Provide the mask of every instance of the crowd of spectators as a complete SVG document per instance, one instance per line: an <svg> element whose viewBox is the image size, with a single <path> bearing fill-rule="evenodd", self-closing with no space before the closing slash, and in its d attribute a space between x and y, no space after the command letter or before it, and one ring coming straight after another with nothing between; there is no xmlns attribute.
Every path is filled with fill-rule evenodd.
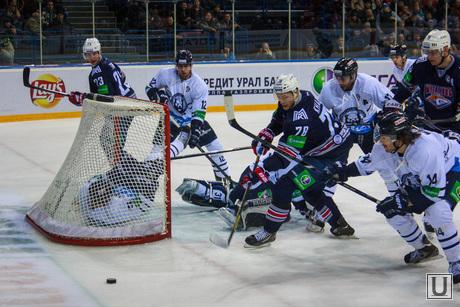
<svg viewBox="0 0 460 307"><path fill-rule="evenodd" d="M388 56L389 46L395 43L404 43L408 46L411 57L419 55L421 42L426 34L433 28L444 28L447 23L455 47L460 40L460 0L449 0L448 18L445 17L445 0L364 0L346 0L345 37L342 33L342 0L297 0L292 2L291 28L295 31L306 34L296 36L296 41L292 48L294 57L315 59L319 58L340 57L343 52L343 42L348 55L362 57ZM115 13L118 30L128 35L145 31L147 21L150 31L171 35L176 27L179 39L196 35L202 35L219 40L219 51L226 59L230 53L232 24L237 31L263 31L263 35L276 37L285 34L288 27L287 8L287 1L265 0L238 0L234 3L236 9L235 22L233 22L231 10L232 0L183 0L177 2L175 23L174 17L173 2L151 1L148 7L148 19L146 19L146 4L144 0L106 0L105 4ZM37 1L25 0L0 0L7 4L0 11L0 63L12 53L14 58L15 39L19 34L38 35L40 28L40 18L45 39L50 35L72 33L72 26L66 21L67 13L61 0L43 0L41 17L37 9ZM262 59L284 58L287 39L273 39L254 46L252 53L254 57ZM398 30L395 36L395 25Z"/></svg>
<svg viewBox="0 0 460 307"><path fill-rule="evenodd" d="M412 56L418 56L421 40L432 28L442 28L447 23L450 30L459 28L460 0L454 0L449 3L449 18L445 19L445 0L398 0L396 9L394 0L346 0L346 25L345 38L341 34L342 16L342 0L317 0L303 1L292 1L292 29L309 29L314 39L307 38L300 49L299 57L318 58L342 56L341 44L345 39L345 50L355 56L387 56L391 43L407 43ZM215 34L232 30L231 0L185 0L177 3L177 32L201 31L202 33ZM284 30L288 29L287 1L257 0L236 1L236 30L244 29L250 31ZM145 29L145 5L144 1L122 0L108 1L117 14L119 27L126 30ZM174 24L172 5L158 4L151 2L149 6L149 29L171 32ZM460 34L453 33L454 44L460 39ZM254 50L254 54L261 58L259 46ZM274 50L286 49L286 46L274 46ZM398 30L396 42L394 31L396 23ZM275 57L275 51L271 52Z"/></svg>
<svg viewBox="0 0 460 307"><path fill-rule="evenodd" d="M6 5L2 8L0 5L0 65L12 65L14 62L15 49L18 42L18 37L27 35L32 36L38 36L40 32L40 19L41 17L42 32L44 39L48 35L66 35L71 33L71 26L66 20L67 14L62 4L62 0L44 0L42 4L42 16L40 16L37 1L17 0L4 0Z"/></svg>

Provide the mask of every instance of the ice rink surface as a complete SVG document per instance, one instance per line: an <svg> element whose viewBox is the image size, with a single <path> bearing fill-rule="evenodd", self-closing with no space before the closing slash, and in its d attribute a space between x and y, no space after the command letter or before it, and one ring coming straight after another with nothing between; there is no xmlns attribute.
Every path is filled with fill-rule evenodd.
<svg viewBox="0 0 460 307"><path fill-rule="evenodd" d="M157 306L420 306L460 306L460 291L454 291L454 301L426 301L426 273L443 273L448 270L445 258L414 266L404 265L403 255L412 250L385 221L383 216L375 212L375 204L339 187L335 198L346 219L355 229L359 240L341 240L332 238L327 229L323 234L306 233L304 219L296 212L292 212L292 220L281 228L276 241L269 247L257 250L248 250L243 247L244 238L255 231L237 232L229 249L222 249L209 242L210 232L226 237L229 231L215 213L204 208L184 203L176 192L172 191L173 219L173 239L149 244L118 247L77 247L51 243L33 230L24 220L24 214L44 193L67 155L78 127L79 119L68 119L0 124L0 257L0 306L105 306L128 307ZM210 164L204 157L172 161L172 190L186 178L213 179ZM223 113L210 113L206 116L226 148L250 145L250 139L229 126ZM242 126L256 133L269 122L271 112L238 112L237 118ZM348 182L379 199L386 195L383 183L377 175L355 178ZM254 157L251 150L226 154L235 180ZM117 277L117 283L112 285L105 283L107 277ZM353 148L350 159L355 159L360 153L359 149ZM460 227L458 208L455 217L456 225ZM193 153L189 148L183 153Z"/></svg>

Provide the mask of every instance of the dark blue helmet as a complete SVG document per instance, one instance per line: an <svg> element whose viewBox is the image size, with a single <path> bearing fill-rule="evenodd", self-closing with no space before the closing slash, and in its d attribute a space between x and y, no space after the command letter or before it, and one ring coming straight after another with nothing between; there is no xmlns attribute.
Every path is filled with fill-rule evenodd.
<svg viewBox="0 0 460 307"><path fill-rule="evenodd" d="M180 50L177 52L176 59L176 65L180 65L178 64L185 65L191 65L192 63L192 58L193 60L192 53L188 50Z"/></svg>
<svg viewBox="0 0 460 307"><path fill-rule="evenodd" d="M346 58L341 58L336 64L333 70L336 77L353 76L357 73L358 69L358 65L355 59L351 58L348 58L344 57Z"/></svg>
<svg viewBox="0 0 460 307"><path fill-rule="evenodd" d="M407 46L403 44L404 45L395 44L397 45L393 45L390 47L390 51L389 56L401 56L403 57L407 56Z"/></svg>

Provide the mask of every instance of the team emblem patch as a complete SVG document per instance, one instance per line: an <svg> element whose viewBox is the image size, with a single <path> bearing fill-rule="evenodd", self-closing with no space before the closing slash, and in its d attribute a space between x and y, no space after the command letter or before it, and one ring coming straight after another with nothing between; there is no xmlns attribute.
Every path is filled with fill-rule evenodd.
<svg viewBox="0 0 460 307"><path fill-rule="evenodd" d="M299 189L299 190L303 191L314 185L316 181L311 174L306 168L304 171L303 171L294 178L293 180L296 185Z"/></svg>

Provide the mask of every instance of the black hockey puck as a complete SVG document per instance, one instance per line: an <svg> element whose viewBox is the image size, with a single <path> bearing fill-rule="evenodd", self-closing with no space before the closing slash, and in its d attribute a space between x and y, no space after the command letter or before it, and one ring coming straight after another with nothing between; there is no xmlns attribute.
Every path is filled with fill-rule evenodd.
<svg viewBox="0 0 460 307"><path fill-rule="evenodd" d="M117 282L116 278L107 278L106 281L107 284L115 284Z"/></svg>

